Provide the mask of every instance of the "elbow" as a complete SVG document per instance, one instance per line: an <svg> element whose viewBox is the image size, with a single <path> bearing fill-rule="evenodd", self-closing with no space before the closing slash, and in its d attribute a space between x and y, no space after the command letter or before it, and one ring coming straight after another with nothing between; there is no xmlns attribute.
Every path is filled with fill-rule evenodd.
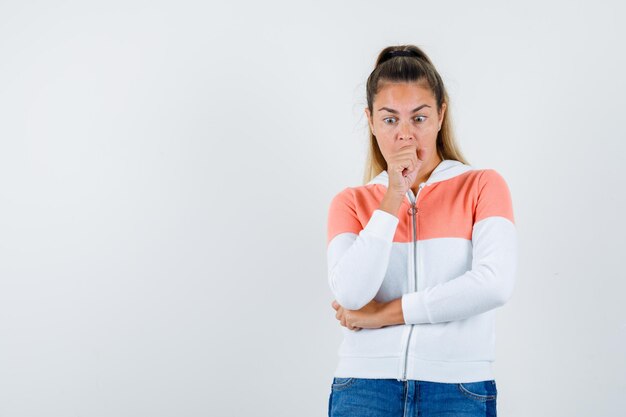
<svg viewBox="0 0 626 417"><path fill-rule="evenodd" d="M511 296L509 293L506 293L502 291L499 291L495 294L494 299L494 303L496 307L500 307L506 304L509 300Z"/></svg>
<svg viewBox="0 0 626 417"><path fill-rule="evenodd" d="M512 296L515 282L515 270L508 267L503 267L500 265L484 264L476 271L477 275L483 282L485 293L485 298L489 300L490 308L497 308L502 306L508 302Z"/></svg>
<svg viewBox="0 0 626 417"><path fill-rule="evenodd" d="M499 281L498 279L499 285L495 286L494 297L495 301L498 306L502 306L506 304L512 297L514 291L515 281L515 272L510 272L500 277Z"/></svg>
<svg viewBox="0 0 626 417"><path fill-rule="evenodd" d="M329 276L329 283L331 291L334 296L336 301L344 308L350 310L358 310L364 307L373 297L368 297L361 294L353 289L342 286L337 284L338 280L335 274L331 273Z"/></svg>
<svg viewBox="0 0 626 417"><path fill-rule="evenodd" d="M368 302L362 302L362 300L355 299L354 297L346 297L344 296L340 297L336 295L336 300L344 309L351 310L359 310L364 307L367 303Z"/></svg>
<svg viewBox="0 0 626 417"><path fill-rule="evenodd" d="M365 306L369 301L364 299L357 294L353 291L347 291L342 289L332 288L331 289L336 301L345 309L352 310L359 310Z"/></svg>

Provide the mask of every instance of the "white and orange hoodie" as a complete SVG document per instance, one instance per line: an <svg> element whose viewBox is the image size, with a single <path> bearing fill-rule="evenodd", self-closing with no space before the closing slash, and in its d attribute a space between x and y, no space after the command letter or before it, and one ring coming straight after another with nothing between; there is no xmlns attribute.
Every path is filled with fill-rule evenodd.
<svg viewBox="0 0 626 417"><path fill-rule="evenodd" d="M470 382L494 379L492 364L495 359L495 310L509 300L514 289L517 259L517 238L509 189L503 177L493 169L478 169L454 160L443 160L433 171L427 181L420 184L416 195L409 189L397 217L378 208L388 187L388 173L384 170L365 185L345 188L332 199L328 216L327 256L329 285L337 302L346 309L358 310L374 299L383 303L401 297L405 324L372 329L350 330L340 325L344 338L338 352L339 360L334 377L387 378L455 383Z"/></svg>

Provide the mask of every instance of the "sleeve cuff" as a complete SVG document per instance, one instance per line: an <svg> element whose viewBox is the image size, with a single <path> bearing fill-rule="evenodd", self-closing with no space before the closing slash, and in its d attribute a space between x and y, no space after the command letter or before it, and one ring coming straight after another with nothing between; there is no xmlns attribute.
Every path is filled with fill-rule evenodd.
<svg viewBox="0 0 626 417"><path fill-rule="evenodd" d="M403 294L401 299L402 309L405 324L415 324L432 323L429 317L427 308L426 307L424 299L425 291L419 291Z"/></svg>
<svg viewBox="0 0 626 417"><path fill-rule="evenodd" d="M369 221L363 230L364 230L373 235L387 241L392 241L396 231L397 226L399 222L399 218L383 210L375 209Z"/></svg>

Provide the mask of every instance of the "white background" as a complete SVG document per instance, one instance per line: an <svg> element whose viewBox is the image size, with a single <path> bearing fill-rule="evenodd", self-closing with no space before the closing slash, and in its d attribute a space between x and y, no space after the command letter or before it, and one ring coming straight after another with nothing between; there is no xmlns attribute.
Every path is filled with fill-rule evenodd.
<svg viewBox="0 0 626 417"><path fill-rule="evenodd" d="M473 166L498 170L510 185L519 237L519 271L514 296L497 314L497 355L498 413L503 416L616 416L622 409L626 390L625 225L624 111L626 107L623 1L426 2L406 1L256 2L124 1L0 1L0 417L44 416L325 416L341 329L334 316L326 273L326 217L330 199L344 187L361 184L367 140L365 82L382 47L410 42L424 48L443 77L451 97L450 108L461 148Z"/></svg>

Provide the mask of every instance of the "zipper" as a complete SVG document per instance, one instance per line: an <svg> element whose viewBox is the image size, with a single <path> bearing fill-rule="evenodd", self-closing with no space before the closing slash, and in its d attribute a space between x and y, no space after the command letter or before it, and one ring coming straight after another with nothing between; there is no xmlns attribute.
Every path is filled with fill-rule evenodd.
<svg viewBox="0 0 626 417"><path fill-rule="evenodd" d="M411 206L407 212L412 216L413 230L412 236L413 256L414 280L415 288L414 286L414 291L418 291L418 284L417 277L418 279L417 256L417 239L416 235L417 229L417 221L416 217L419 211L417 207L417 202L420 192L424 186L429 185L425 183L420 183L415 199L413 199L413 194L410 188L407 193ZM408 354L412 332L415 325L411 324L409 331L409 333L405 347L401 380L406 381Z"/></svg>

